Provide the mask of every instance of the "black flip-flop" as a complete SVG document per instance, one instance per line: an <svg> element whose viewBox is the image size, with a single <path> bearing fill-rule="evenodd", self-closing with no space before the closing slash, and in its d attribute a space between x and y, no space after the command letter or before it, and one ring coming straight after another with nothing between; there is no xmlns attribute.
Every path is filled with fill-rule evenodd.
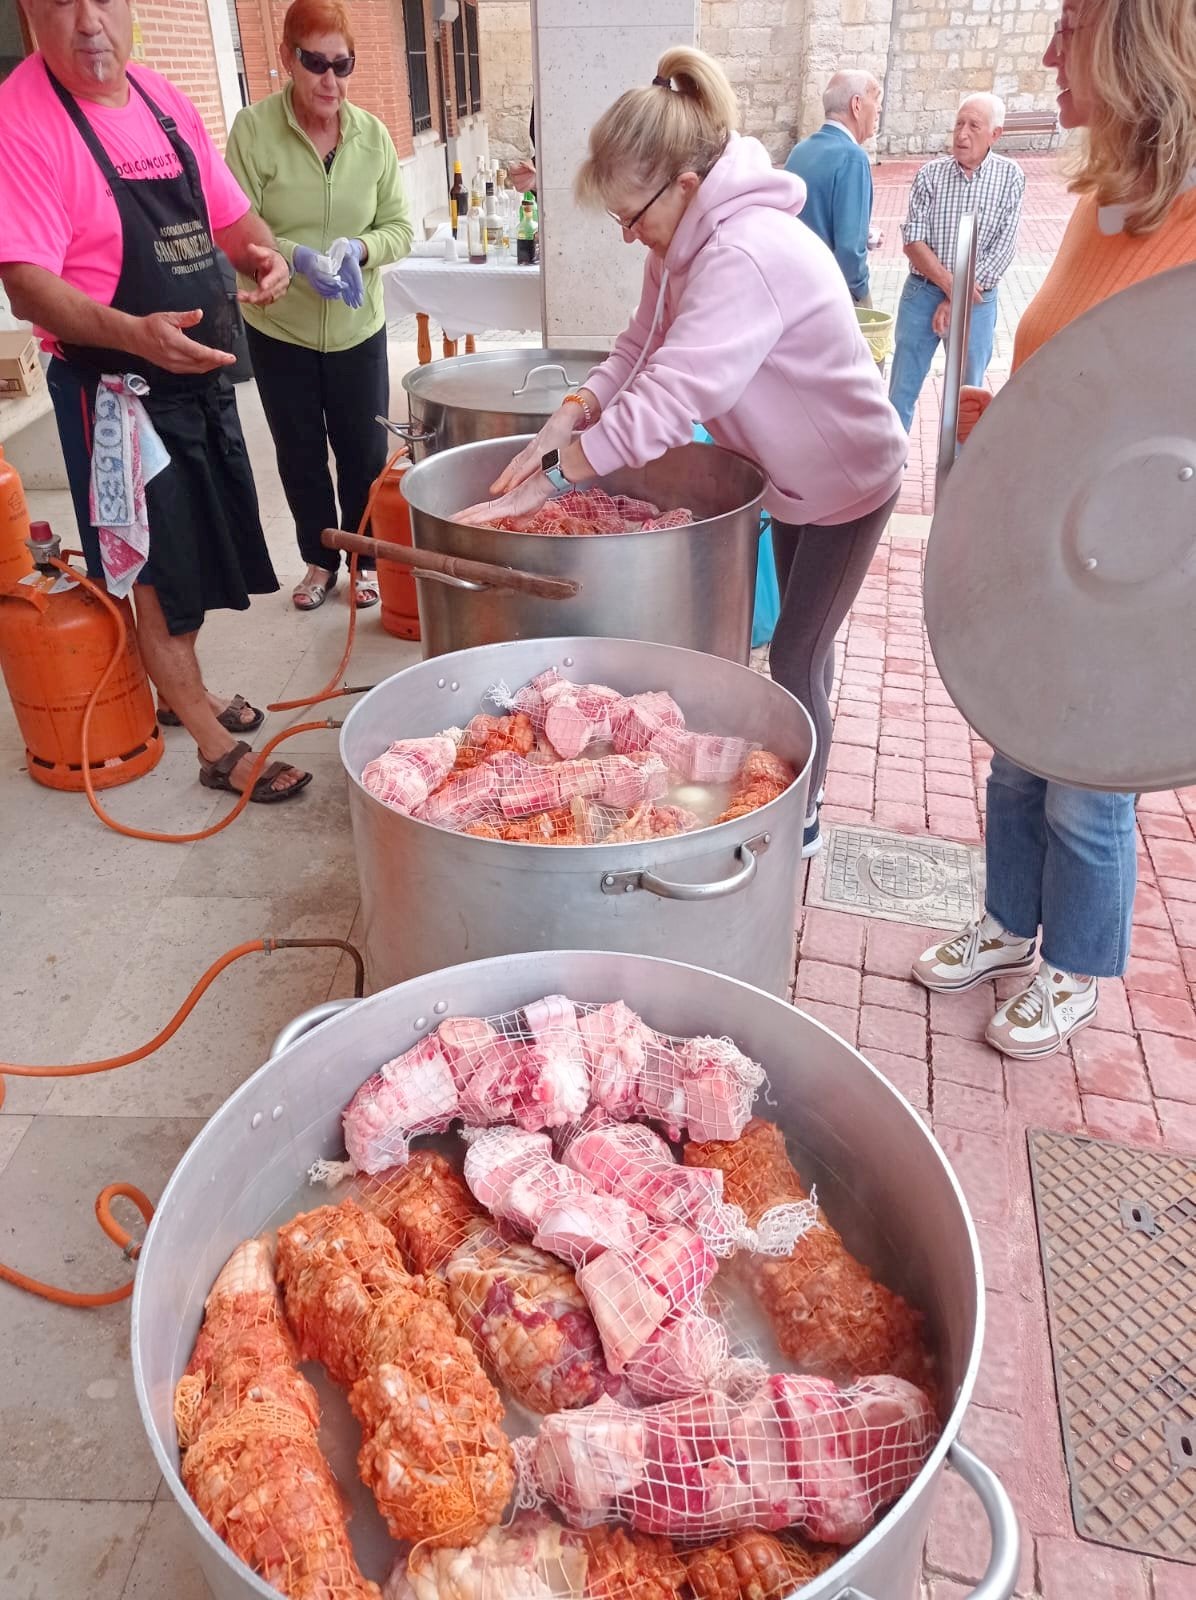
<svg viewBox="0 0 1196 1600"><path fill-rule="evenodd" d="M216 718L221 726L232 734L255 732L265 720L265 712L250 705L241 694L237 694ZM173 710L159 706L157 712L157 720L161 726L182 727L182 721ZM247 722L240 719L246 710L253 711L253 719Z"/></svg>
<svg viewBox="0 0 1196 1600"><path fill-rule="evenodd" d="M274 780L285 772L299 770L280 760L270 764L255 783L250 798L255 803L278 803L295 798L311 781L312 775L309 771L301 774L300 781L283 790L276 790L271 787ZM242 793L231 783L231 772L243 756L252 753L250 745L242 741L237 743L229 752L214 762L200 761L200 785L216 790L237 794Z"/></svg>

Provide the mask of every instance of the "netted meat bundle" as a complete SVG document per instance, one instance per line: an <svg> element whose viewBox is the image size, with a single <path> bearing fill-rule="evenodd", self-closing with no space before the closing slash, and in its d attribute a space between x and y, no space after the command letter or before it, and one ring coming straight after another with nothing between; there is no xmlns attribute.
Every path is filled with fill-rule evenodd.
<svg viewBox="0 0 1196 1600"><path fill-rule="evenodd" d="M413 1151L407 1166L388 1170L363 1183L358 1191L361 1205L379 1219L389 1231L409 1272L426 1276L440 1272L465 1240L489 1226L488 1216L475 1201L462 1177L444 1156L431 1150Z"/></svg>
<svg viewBox="0 0 1196 1600"><path fill-rule="evenodd" d="M488 1244L483 1237L461 1248L446 1267L449 1301L457 1319L496 1376L505 1393L531 1411L542 1414L589 1405L606 1393L630 1401L632 1391L608 1369L595 1322L571 1269L535 1246L496 1240Z"/></svg>
<svg viewBox="0 0 1196 1600"><path fill-rule="evenodd" d="M684 1552L686 1574L693 1600L784 1600L831 1566L840 1553L836 1550L811 1548L790 1537L779 1538L759 1530L750 1530L735 1534L703 1549Z"/></svg>
<svg viewBox="0 0 1196 1600"><path fill-rule="evenodd" d="M299 1354L281 1313L270 1248L264 1239L252 1239L237 1247L207 1297L203 1324L190 1362L175 1391L175 1417L182 1457L181 1478L203 1516L239 1559L281 1593L297 1600L378 1600L379 1590L358 1571L348 1538L345 1511L338 1487L318 1444L319 1405L314 1390L298 1369Z"/></svg>
<svg viewBox="0 0 1196 1600"><path fill-rule="evenodd" d="M363 1430L358 1466L394 1538L438 1542L475 1540L501 1519L513 1482L511 1447L502 1429L503 1405L468 1343L458 1335L449 1307L431 1293L444 1293L440 1284L408 1274L384 1225L350 1201L296 1218L279 1231L278 1265L288 1319L295 1330L304 1359L320 1359L335 1381L349 1386L349 1403Z"/></svg>
<svg viewBox="0 0 1196 1600"><path fill-rule="evenodd" d="M623 1519L639 1531L686 1540L706 1540L749 1528L794 1529L818 1541L841 1546L854 1543L870 1529L878 1513L911 1485L932 1449L937 1429L929 1403L923 1392L897 1378L875 1377L845 1390L819 1378L774 1374L746 1401L713 1393L633 1412L605 1398L590 1408L547 1417L535 1439L520 1446L520 1494L547 1499L577 1528Z"/></svg>
<svg viewBox="0 0 1196 1600"><path fill-rule="evenodd" d="M578 1007L564 996L548 996L517 1011L493 1018L451 1017L364 1082L345 1112L343 1127L351 1171L374 1174L405 1163L412 1137L445 1130L456 1118L479 1127L512 1121L528 1131L563 1127L597 1111L619 1120L645 1116L661 1122L670 1138L733 1139L745 1126L764 1071L726 1038L677 1039L657 1032L621 1002ZM337 1164L317 1163L312 1177L327 1179L346 1175ZM693 1188L697 1180L680 1177L673 1181Z"/></svg>
<svg viewBox="0 0 1196 1600"><path fill-rule="evenodd" d="M578 1538L539 1513L520 1513L507 1526L491 1529L476 1545L454 1548L417 1547L404 1564L400 1562L386 1587L384 1600L558 1600L582 1600L587 1594L586 1581L587 1555Z"/></svg>
<svg viewBox="0 0 1196 1600"><path fill-rule="evenodd" d="M800 1237L786 1260L749 1259L742 1264L785 1356L807 1370L843 1383L872 1374L892 1373L929 1389L933 1386L933 1367L923 1336L921 1316L906 1301L880 1283L852 1256L823 1212L818 1213L819 1225ZM731 1142L689 1143L684 1148L684 1163L705 1169L718 1168L724 1173L724 1192L754 1220L770 1208L785 1202L807 1203L809 1198L787 1155L783 1133L773 1124L754 1117L740 1138Z"/></svg>
<svg viewBox="0 0 1196 1600"><path fill-rule="evenodd" d="M492 525L501 530L521 533L565 535L615 535L663 530L690 525L694 520L692 512L687 509L664 511L650 502L624 495L611 495L599 488L570 490L550 500L533 514L500 519Z"/></svg>
<svg viewBox="0 0 1196 1600"><path fill-rule="evenodd" d="M792 767L772 752L765 750L755 750L747 755L735 781L728 805L716 819L717 823L730 821L755 811L778 797L795 781L796 775Z"/></svg>

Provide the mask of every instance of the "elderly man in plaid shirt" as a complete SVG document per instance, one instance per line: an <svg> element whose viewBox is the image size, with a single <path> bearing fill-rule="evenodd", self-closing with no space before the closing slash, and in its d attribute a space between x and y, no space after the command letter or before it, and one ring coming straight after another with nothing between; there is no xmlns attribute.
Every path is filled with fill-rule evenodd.
<svg viewBox="0 0 1196 1600"><path fill-rule="evenodd" d="M964 99L956 116L950 153L929 162L919 172L912 187L907 218L902 229L905 251L911 267L899 305L889 394L905 428L910 431L917 399L939 344L947 333L953 272L943 263L954 261L960 218L970 211L977 220L976 284L963 383L981 386L993 351L999 281L1013 260L1025 188L1025 174L1015 162L992 152L1001 133L1006 108L996 95L976 94Z"/></svg>

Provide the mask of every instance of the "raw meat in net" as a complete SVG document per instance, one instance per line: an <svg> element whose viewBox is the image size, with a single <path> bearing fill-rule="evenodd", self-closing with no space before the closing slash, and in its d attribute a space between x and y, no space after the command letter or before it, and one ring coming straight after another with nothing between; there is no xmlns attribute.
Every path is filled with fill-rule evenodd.
<svg viewBox="0 0 1196 1600"><path fill-rule="evenodd" d="M503 1405L468 1343L459 1336L439 1283L407 1274L391 1236L380 1221L349 1200L293 1219L279 1230L278 1269L288 1319L296 1334L302 1358L320 1360L334 1380L349 1387L349 1403L363 1430L358 1468L394 1538L446 1543L475 1540L501 1519L513 1481L511 1446L502 1429Z"/></svg>
<svg viewBox="0 0 1196 1600"><path fill-rule="evenodd" d="M574 489L552 499L533 514L500 519L493 524L497 529L521 533L571 535L612 535L656 531L690 525L694 520L691 510L663 511L652 503L624 495L610 495L598 487L582 490Z"/></svg>
<svg viewBox="0 0 1196 1600"><path fill-rule="evenodd" d="M636 1398L643 1402L652 1403L680 1398L698 1392L723 1389L738 1376L736 1368L747 1363L732 1363L727 1330L723 1322L701 1310L688 1310L666 1320L625 1363L623 1374Z"/></svg>
<svg viewBox="0 0 1196 1600"><path fill-rule="evenodd" d="M683 1222L694 1228L718 1255L730 1255L740 1249L754 1249L756 1238L741 1208L726 1204L722 1197L723 1181L721 1172L680 1166L667 1142L645 1125L635 1123L607 1123L581 1132L563 1145L564 1163L589 1178L601 1193L624 1198L657 1223Z"/></svg>
<svg viewBox="0 0 1196 1600"><path fill-rule="evenodd" d="M736 777L728 805L716 819L716 823L730 821L761 808L787 790L796 779L796 773L790 765L772 752L758 749L748 754L740 771Z"/></svg>
<svg viewBox="0 0 1196 1600"><path fill-rule="evenodd" d="M533 1244L556 1255L575 1269L606 1249L632 1250L636 1239L646 1231L648 1219L638 1209L619 1197L594 1193L571 1196L553 1203L542 1213L533 1237Z"/></svg>
<svg viewBox="0 0 1196 1600"><path fill-rule="evenodd" d="M439 1273L462 1244L490 1226L489 1218L473 1197L461 1176L443 1155L429 1150L414 1150L405 1166L385 1171L361 1185L357 1196L363 1208L373 1213L389 1231L409 1272L424 1275Z"/></svg>
<svg viewBox="0 0 1196 1600"><path fill-rule="evenodd" d="M366 790L391 808L410 813L415 812L444 781L452 770L457 754L456 741L446 733L430 737L398 741L365 766L360 779Z"/></svg>
<svg viewBox="0 0 1196 1600"><path fill-rule="evenodd" d="M655 735L667 729L685 730L685 716L675 701L666 691L646 691L622 698L610 715L612 745L617 754L632 754L648 750Z"/></svg>
<svg viewBox="0 0 1196 1600"><path fill-rule="evenodd" d="M237 1247L207 1296L204 1319L192 1358L176 1389L174 1410L182 1458L180 1476L200 1512L238 1558L279 1592L296 1600L378 1600L379 1589L358 1571L346 1529L346 1515L339 1488L318 1444L319 1407L315 1392L299 1370L299 1353L282 1317L269 1243L253 1238Z"/></svg>
<svg viewBox="0 0 1196 1600"><path fill-rule="evenodd" d="M844 1382L874 1374L891 1373L933 1390L933 1364L924 1337L921 1316L906 1301L880 1283L851 1254L823 1211L818 1211L819 1226L802 1235L785 1260L748 1259L742 1264L753 1290L773 1326L778 1345L787 1358L820 1375ZM809 1203L809 1198L786 1153L784 1136L776 1125L754 1117L738 1141L688 1143L683 1152L686 1165L720 1168L725 1175L724 1192L754 1220L769 1208L786 1202Z"/></svg>
<svg viewBox="0 0 1196 1600"><path fill-rule="evenodd" d="M619 692L604 685L576 684L563 679L545 692L544 736L560 758L567 761L580 757L593 744L611 740L611 717L624 698Z"/></svg>
<svg viewBox="0 0 1196 1600"><path fill-rule="evenodd" d="M732 781L742 769L749 754L759 746L739 737L664 727L652 736L648 749L664 760L669 769L691 783L724 783Z"/></svg>
<svg viewBox="0 0 1196 1600"><path fill-rule="evenodd" d="M669 1540L639 1533L620 1527L597 1527L580 1533L567 1533L566 1539L584 1551L586 1556L585 1600L676 1600L686 1581L686 1568Z"/></svg>
<svg viewBox="0 0 1196 1600"><path fill-rule="evenodd" d="M452 1066L437 1034L430 1034L368 1078L354 1096L342 1119L345 1142L352 1170L375 1174L405 1161L410 1139L420 1134L444 1131L459 1113L459 1096ZM341 1175L334 1165L329 1170L333 1177Z"/></svg>
<svg viewBox="0 0 1196 1600"><path fill-rule="evenodd" d="M449 1301L459 1323L496 1376L504 1392L538 1415L592 1404L604 1393L631 1402L631 1390L608 1370L595 1323L570 1268L533 1246L482 1237L461 1247L446 1267Z"/></svg>
<svg viewBox="0 0 1196 1600"><path fill-rule="evenodd" d="M539 1513L521 1513L507 1526L489 1530L477 1544L460 1548L429 1548L421 1545L397 1566L384 1591L384 1600L585 1600L587 1556L579 1538Z"/></svg>
<svg viewBox="0 0 1196 1600"><path fill-rule="evenodd" d="M509 1127L487 1128L471 1137L464 1163L464 1175L472 1193L496 1219L506 1222L528 1236L534 1235L547 1212L561 1202L581 1200L594 1193L592 1183L554 1160L550 1136Z"/></svg>
<svg viewBox="0 0 1196 1600"><path fill-rule="evenodd" d="M929 1455L938 1429L928 1401L920 1390L896 1378L870 1378L845 1391L826 1380L773 1373L751 1399L738 1401L713 1393L633 1412L606 1398L586 1409L546 1417L535 1439L518 1444L521 1503L545 1498L575 1527L622 1519L640 1531L688 1540L709 1539L755 1526L770 1531L791 1527L815 1540L836 1545L851 1545L869 1530L879 1512L909 1487Z"/></svg>
<svg viewBox="0 0 1196 1600"><path fill-rule="evenodd" d="M483 714L476 715L467 726L458 748L454 769L458 772L472 768L501 752L511 752L525 756L530 755L536 746L536 731L530 717L523 711L509 716L495 717Z"/></svg>
<svg viewBox="0 0 1196 1600"><path fill-rule="evenodd" d="M577 1281L598 1326L608 1366L615 1372L622 1372L627 1364L668 1320L686 1311L697 1310L718 1266L712 1252L692 1229L678 1226L650 1230L638 1240L633 1252L609 1250L597 1255L577 1271Z"/></svg>
<svg viewBox="0 0 1196 1600"><path fill-rule="evenodd" d="M695 1600L784 1600L830 1567L841 1553L836 1550L809 1546L792 1537L779 1538L755 1528L731 1535L716 1543L684 1554L688 1585Z"/></svg>

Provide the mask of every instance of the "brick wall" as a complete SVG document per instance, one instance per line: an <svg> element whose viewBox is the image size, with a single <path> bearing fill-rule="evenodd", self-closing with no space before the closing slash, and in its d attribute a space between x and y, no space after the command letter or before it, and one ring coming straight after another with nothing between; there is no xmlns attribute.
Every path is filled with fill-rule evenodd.
<svg viewBox="0 0 1196 1600"><path fill-rule="evenodd" d="M485 90L485 114L489 130L491 150L501 158L529 155L528 134L532 95L531 0L482 0L480 7L481 35L481 67Z"/></svg>
<svg viewBox="0 0 1196 1600"><path fill-rule="evenodd" d="M971 91L993 91L1004 97L1010 110L1053 109L1056 90L1054 73L1040 65L1059 7L1055 0L948 0L899 0L880 148L893 152L940 152L961 98Z"/></svg>
<svg viewBox="0 0 1196 1600"><path fill-rule="evenodd" d="M206 0L169 0L168 4L138 0L134 12L141 36L140 58L149 67L165 76L197 105L215 141L223 148L226 135L211 27Z"/></svg>
<svg viewBox="0 0 1196 1600"><path fill-rule="evenodd" d="M972 90L992 90L1004 96L1011 110L1053 108L1054 77L1040 66L1059 0L701 0L701 44L724 64L740 98L745 131L761 139L775 159L782 160L794 141L814 130L822 121L821 94L826 81L838 67L859 66L871 71L885 83L885 110L876 148L892 156L941 151L960 99Z"/></svg>
<svg viewBox="0 0 1196 1600"><path fill-rule="evenodd" d="M401 160L413 154L413 143L402 7L398 0L352 0L351 11L357 64L349 86L353 101L379 117L388 127ZM250 101L256 101L281 88L286 80L279 73L279 43L288 0L235 0ZM434 128L438 128L442 96L439 75L436 25L432 21L431 0L425 0L424 7ZM264 10L271 18L271 38L265 38Z"/></svg>

